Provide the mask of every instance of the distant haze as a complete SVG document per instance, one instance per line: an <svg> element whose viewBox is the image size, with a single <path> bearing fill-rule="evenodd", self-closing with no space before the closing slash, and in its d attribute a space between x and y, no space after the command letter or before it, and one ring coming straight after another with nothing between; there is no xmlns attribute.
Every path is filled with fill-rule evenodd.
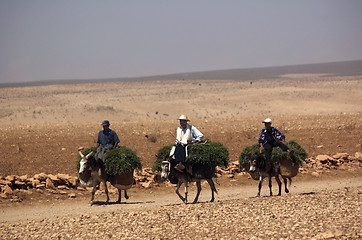
<svg viewBox="0 0 362 240"><path fill-rule="evenodd" d="M317 0L293 1L275 0L246 1L232 0L228 1L202 0L167 1L163 0L143 1L116 1L80 0L76 1L0 0L0 83L14 83L52 80L129 78L179 73L202 72L221 69L249 69L253 68L321 63L341 62L362 59L362 1ZM215 78L220 77L213 71L210 75ZM175 78L181 78L180 74L174 74Z"/></svg>
<svg viewBox="0 0 362 240"><path fill-rule="evenodd" d="M65 84L100 82L138 81L167 80L239 80L243 81L247 80L279 78L289 74L317 74L329 76L351 76L362 75L362 60L357 60L353 61L350 61L300 65L282 66L258 68L240 69L219 70L196 72L148 76L144 77L124 78L94 79L78 79L58 80L38 81L18 83L0 83L0 88L11 87L38 86L46 85Z"/></svg>

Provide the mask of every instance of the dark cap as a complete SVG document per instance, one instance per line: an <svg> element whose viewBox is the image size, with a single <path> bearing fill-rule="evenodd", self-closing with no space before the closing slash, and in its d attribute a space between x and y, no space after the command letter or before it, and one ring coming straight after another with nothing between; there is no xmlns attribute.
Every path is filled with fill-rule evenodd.
<svg viewBox="0 0 362 240"><path fill-rule="evenodd" d="M104 120L101 125L103 126L108 125L109 127L110 124L108 120Z"/></svg>

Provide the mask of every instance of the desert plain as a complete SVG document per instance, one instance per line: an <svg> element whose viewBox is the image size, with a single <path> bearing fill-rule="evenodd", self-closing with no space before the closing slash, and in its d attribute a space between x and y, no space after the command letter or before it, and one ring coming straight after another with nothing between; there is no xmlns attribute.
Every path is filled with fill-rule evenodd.
<svg viewBox="0 0 362 240"><path fill-rule="evenodd" d="M191 119L190 123L198 128L209 140L222 143L229 150L230 162L236 162L243 148L256 143L264 119L268 117L273 120L273 125L283 132L288 140L296 140L307 152L309 157L346 153L351 156L357 156L362 150L362 75L346 76L336 76L323 73L284 74L277 78L245 80L155 80L76 83L0 88L0 176L32 176L39 173L54 174L62 173L77 177L75 166L78 146L88 147L95 146L101 122L106 119L111 123L110 128L116 131L122 143L135 151L142 161L143 168L151 168L159 148L174 143L179 114L185 114ZM90 207L87 203L90 197L90 191L76 191L73 199L44 192L22 193L19 201L13 202L7 198L0 198L0 239L93 239L97 236L109 239L305 239L357 239L362 237L362 200L361 159L356 158L353 164L346 167L317 169L307 165L293 180L290 194L283 193L280 197L268 197L267 182L263 186L262 197L255 199L258 183L243 173L231 177L221 176L216 179L219 195L216 195L216 203L209 203L209 188L204 183L199 204L182 204L174 192L174 186L164 183L148 188L136 186L129 191L130 198L123 204L101 204ZM106 197L99 191L96 197L101 201ZM195 188L191 186L190 195L194 194Z"/></svg>

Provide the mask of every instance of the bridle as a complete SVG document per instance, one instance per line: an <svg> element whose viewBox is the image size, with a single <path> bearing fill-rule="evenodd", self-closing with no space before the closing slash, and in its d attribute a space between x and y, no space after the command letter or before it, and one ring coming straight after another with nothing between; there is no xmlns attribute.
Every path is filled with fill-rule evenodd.
<svg viewBox="0 0 362 240"><path fill-rule="evenodd" d="M168 164L168 173L169 173L171 169L171 165L170 161L166 160L162 161L162 164Z"/></svg>

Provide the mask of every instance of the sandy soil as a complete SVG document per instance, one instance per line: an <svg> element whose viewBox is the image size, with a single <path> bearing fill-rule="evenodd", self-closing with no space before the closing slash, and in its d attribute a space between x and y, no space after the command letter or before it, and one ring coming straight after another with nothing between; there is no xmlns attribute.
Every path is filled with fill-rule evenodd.
<svg viewBox="0 0 362 240"><path fill-rule="evenodd" d="M217 180L217 188L219 192L216 196L216 202L210 204L210 188L203 183L203 190L200 196L199 203L184 205L174 192L174 188L164 186L147 190L134 188L129 191L130 199L126 200L121 204L114 204L115 196L111 196L112 201L108 205L104 205L105 195L99 192L97 196L98 202L91 207L88 203L90 193L84 194L77 194L77 199L67 200L34 200L16 204L9 204L0 206L0 238L5 239L48 239L52 238L65 239L93 239L97 236L102 236L108 239L169 239L173 238L182 239L266 239L357 239L362 237L361 220L361 202L362 186L361 169L353 169L348 175L334 170L319 177L303 175L296 177L288 195L283 192L282 197L270 197L266 182L263 188L261 197L255 197L257 190L257 181L250 180L245 176L239 176L232 180L224 178ZM195 196L195 185L190 188L190 200ZM278 192L274 181L273 191Z"/></svg>
<svg viewBox="0 0 362 240"><path fill-rule="evenodd" d="M304 147L310 156L346 152L352 155L362 151L361 119L362 105L362 77L327 77L316 74L307 76L289 75L279 79L244 81L195 81L153 81L44 86L0 89L0 176L15 175L33 175L41 172L50 173L65 173L76 176L75 163L78 146L94 146L102 119L111 120L111 128L117 132L122 144L135 150L145 167L151 167L158 149L174 142L177 117L182 113L189 115L192 123L203 132L206 138L224 144L230 151L230 161L236 161L243 148L255 143L264 118L271 117L274 125L286 134L288 140L294 139ZM199 204L191 205L181 204L172 187L165 185L147 190L137 187L130 190L131 198L122 204L88 206L90 192L76 192L76 198L56 197L45 194L30 194L20 203L3 202L0 206L0 238L5 239L83 239L96 237L136 239L185 238L238 239L325 239L329 238L346 239L361 239L361 168L324 172L317 177L302 173L294 179L290 194L279 197L268 197L254 198L257 191L257 183L242 175L234 179L219 178L217 203L207 203L210 197L208 187L204 184ZM153 134L157 142L152 142L144 136ZM264 182L263 195L267 195L267 184ZM105 199L103 195L96 195L99 200Z"/></svg>

